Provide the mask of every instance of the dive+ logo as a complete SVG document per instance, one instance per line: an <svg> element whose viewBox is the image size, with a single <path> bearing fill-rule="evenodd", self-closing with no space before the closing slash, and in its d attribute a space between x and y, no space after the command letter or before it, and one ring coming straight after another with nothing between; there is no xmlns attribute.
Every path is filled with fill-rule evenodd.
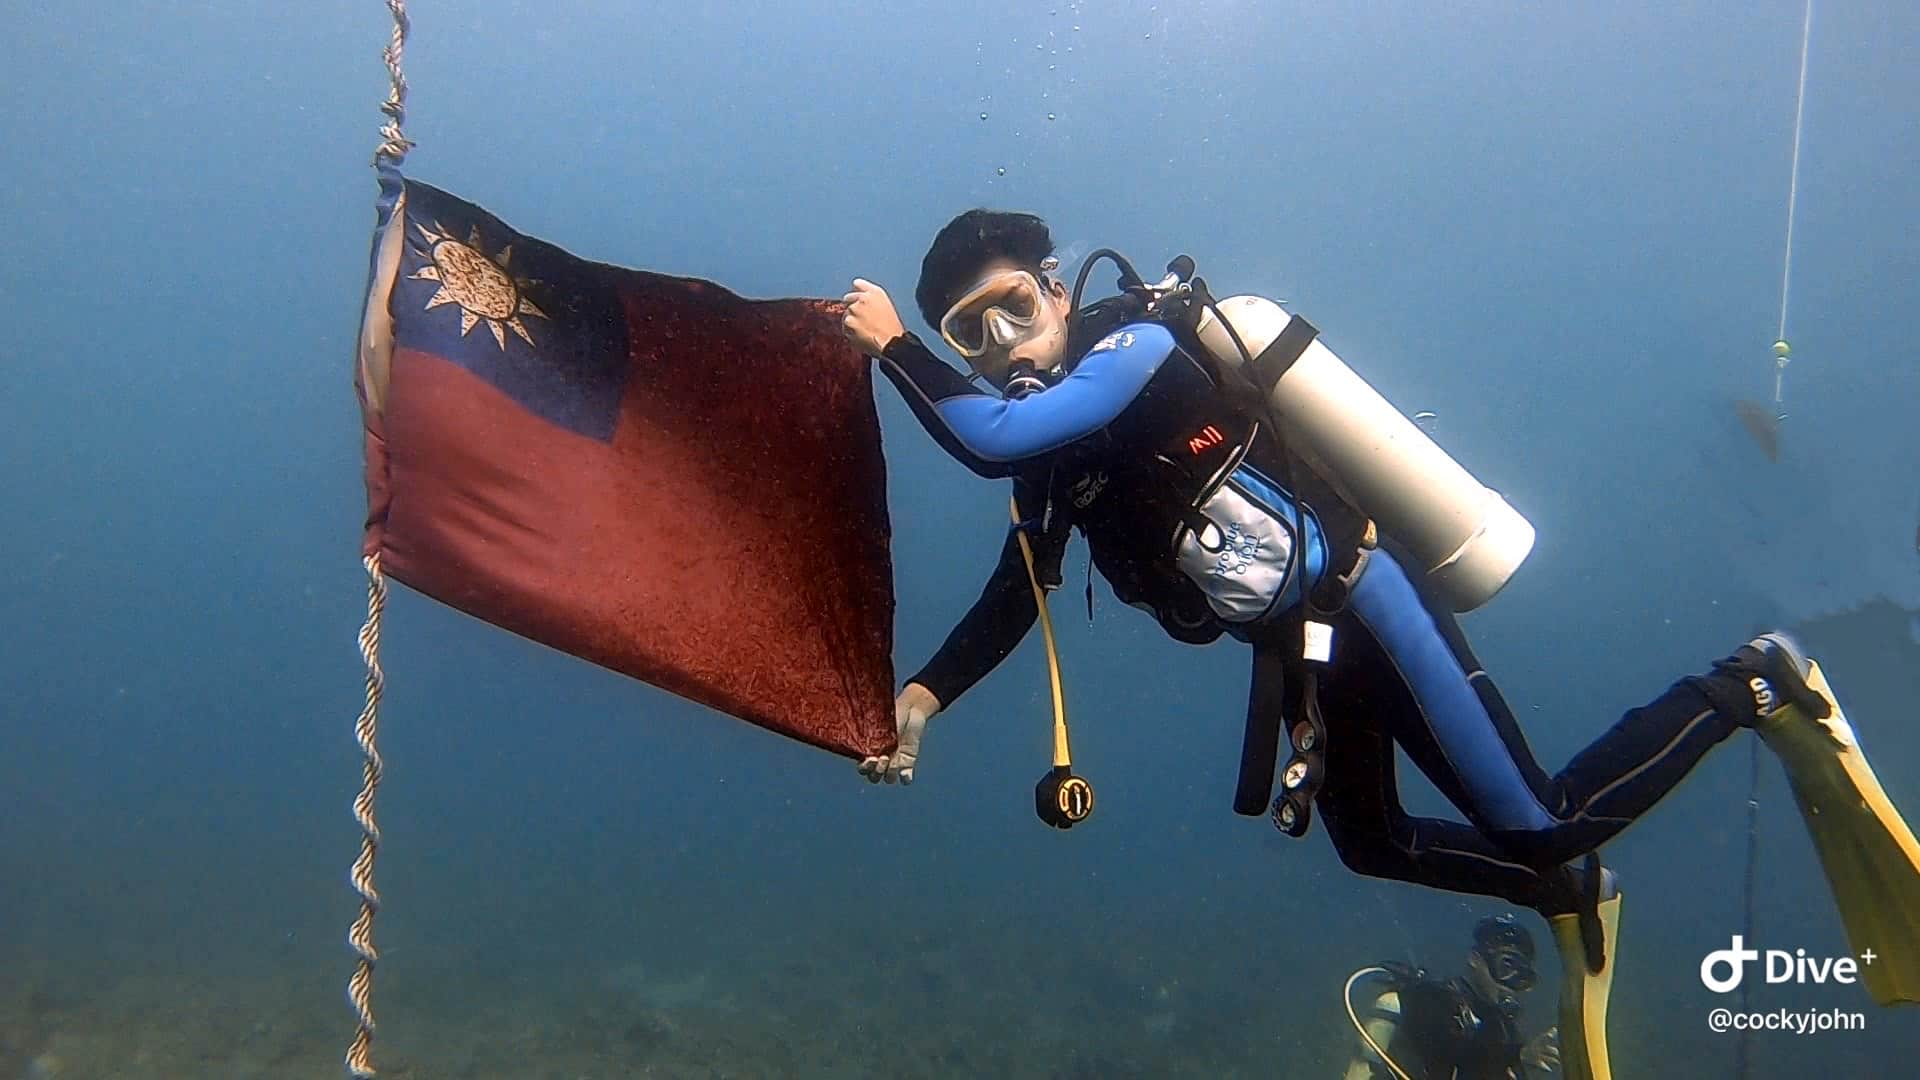
<svg viewBox="0 0 1920 1080"><path fill-rule="evenodd" d="M1859 957L1809 957L1803 948L1790 952L1774 949L1765 951L1763 967L1765 982L1771 984L1817 985L1829 983L1852 984L1859 982L1860 964L1871 965L1878 957L1870 948ZM1700 963L1700 978L1704 986L1714 993L1725 994L1737 989L1744 980L1748 965L1764 958L1759 950L1746 948L1743 936L1733 934L1729 948L1710 952Z"/></svg>

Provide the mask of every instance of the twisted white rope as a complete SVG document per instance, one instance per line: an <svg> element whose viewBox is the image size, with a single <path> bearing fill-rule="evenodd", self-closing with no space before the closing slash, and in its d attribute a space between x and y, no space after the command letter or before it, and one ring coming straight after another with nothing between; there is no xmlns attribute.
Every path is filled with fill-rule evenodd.
<svg viewBox="0 0 1920 1080"><path fill-rule="evenodd" d="M375 156L375 164L386 158L398 165L414 144L402 134L407 86L402 69L403 52L410 29L405 0L385 0L394 23L390 42L382 52L390 76L390 93L380 109L389 118L380 128L381 142Z"/></svg>
<svg viewBox="0 0 1920 1080"><path fill-rule="evenodd" d="M351 885L361 898L361 908L350 929L347 940L359 958L349 984L349 998L359 1025L346 1057L346 1067L354 1080L369 1080L376 1075L368 1055L375 1024L370 1002L372 975L379 956L373 942L372 923L381 903L372 878L380 837L374 810L374 799L384 770L377 746L379 706L384 692L384 675L379 658L381 627L388 592L378 553L362 560L369 578L368 616L359 633L359 647L366 669L366 701L354 731L364 759L362 787L352 807L362 833L361 850L351 869Z"/></svg>

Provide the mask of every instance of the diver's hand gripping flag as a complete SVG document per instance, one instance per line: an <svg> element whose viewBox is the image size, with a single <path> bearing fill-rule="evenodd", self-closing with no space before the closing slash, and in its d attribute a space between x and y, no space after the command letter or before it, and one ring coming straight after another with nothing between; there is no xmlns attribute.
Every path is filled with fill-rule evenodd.
<svg viewBox="0 0 1920 1080"><path fill-rule="evenodd" d="M747 301L713 284L593 263L512 230L487 212L385 166L356 378L364 419L368 515L363 546L396 581L480 619L796 739L854 758L891 752L893 594L884 467L868 362L843 341L836 307L822 300Z"/></svg>

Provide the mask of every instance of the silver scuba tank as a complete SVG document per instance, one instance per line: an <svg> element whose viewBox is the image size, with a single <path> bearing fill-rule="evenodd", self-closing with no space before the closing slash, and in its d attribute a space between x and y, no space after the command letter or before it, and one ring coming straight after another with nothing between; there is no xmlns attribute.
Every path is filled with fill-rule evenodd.
<svg viewBox="0 0 1920 1080"><path fill-rule="evenodd" d="M1266 401L1283 424L1289 444L1299 448L1387 534L1419 561L1407 571L1426 575L1457 613L1473 610L1495 596L1528 557L1536 538L1533 526L1498 494L1479 482L1315 337L1266 392ZM1253 294L1217 300L1218 311L1231 325L1249 355L1257 358L1294 318L1276 302ZM1206 309L1198 322L1198 339L1219 363L1242 374L1250 387L1255 385L1241 352L1212 309Z"/></svg>

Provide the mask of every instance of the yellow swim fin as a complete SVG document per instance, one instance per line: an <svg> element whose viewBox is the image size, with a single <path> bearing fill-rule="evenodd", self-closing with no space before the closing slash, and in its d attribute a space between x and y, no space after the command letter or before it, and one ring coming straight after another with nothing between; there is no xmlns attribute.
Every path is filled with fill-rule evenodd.
<svg viewBox="0 0 1920 1080"><path fill-rule="evenodd" d="M1605 943L1605 964L1597 975L1588 971L1579 913L1552 916L1549 920L1562 970L1559 1010L1559 1041L1561 1056L1561 1076L1566 1080L1611 1080L1606 1026L1611 984L1617 956L1621 895L1617 892L1599 901L1597 909Z"/></svg>
<svg viewBox="0 0 1920 1080"><path fill-rule="evenodd" d="M1757 731L1781 761L1829 883L1854 955L1873 954L1873 962L1860 964L1861 979L1874 1001L1884 1006L1901 1002L1920 1003L1920 842L1882 789L1818 664L1813 662L1806 684L1830 702L1833 714L1819 721L1793 705L1779 710L1757 723Z"/></svg>

